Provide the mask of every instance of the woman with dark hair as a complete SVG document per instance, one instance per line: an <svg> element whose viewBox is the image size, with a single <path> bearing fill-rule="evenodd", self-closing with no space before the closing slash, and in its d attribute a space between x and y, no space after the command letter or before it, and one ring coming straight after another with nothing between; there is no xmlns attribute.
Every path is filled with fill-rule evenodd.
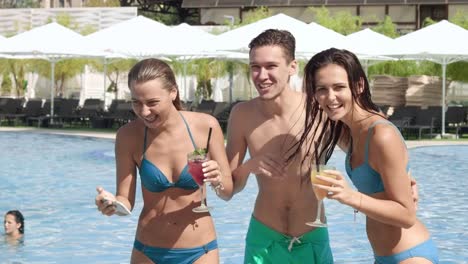
<svg viewBox="0 0 468 264"><path fill-rule="evenodd" d="M4 217L4 227L6 240L11 244L16 244L22 239L24 232L24 218L21 212L17 210L11 210L6 213Z"/></svg>
<svg viewBox="0 0 468 264"><path fill-rule="evenodd" d="M307 98L306 128L302 136L303 139L311 136L323 143L314 150L317 160L328 160L337 144L347 152L346 161L346 170L357 190L352 189L339 171L326 171L337 178L318 177L331 185L314 185L318 188L328 192L328 198L350 206L366 215L366 225L367 235L375 254L375 263L382 264L438 263L437 249L427 229L416 217L416 207L413 200L409 174L409 157L404 140L396 127L389 122L372 101L368 81L357 57L347 50L329 49L314 55L305 67L304 81ZM300 145L307 144L306 140L301 140Z"/></svg>
<svg viewBox="0 0 468 264"><path fill-rule="evenodd" d="M187 264L194 263L219 263L219 255L214 224L209 212L195 213L191 210L201 204L200 191L198 185L191 176L187 164L187 154L206 146L211 127L212 134L208 150L208 160L202 164L205 180L214 188L218 196L227 200L232 196L232 178L225 151L223 134L218 122L213 116L201 113L182 111L178 90L173 71L165 62L157 59L145 59L133 66L128 75L128 83L132 98L133 109L138 118L122 127L117 132L115 146L117 184L115 196L99 187L95 202L101 212L106 215L116 214L115 201L120 202L128 208L133 209L135 202L137 175L137 168L140 176L144 204L139 219L130 263Z"/></svg>

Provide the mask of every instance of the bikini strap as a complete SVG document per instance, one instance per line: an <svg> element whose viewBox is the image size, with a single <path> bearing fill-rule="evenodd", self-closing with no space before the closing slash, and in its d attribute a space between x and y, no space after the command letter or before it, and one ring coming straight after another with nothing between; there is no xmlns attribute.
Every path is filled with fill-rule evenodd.
<svg viewBox="0 0 468 264"><path fill-rule="evenodd" d="M193 145L196 150L197 148L197 147L194 140L190 129L188 124L183 115L179 112L180 115L185 124L191 140Z"/></svg>
<svg viewBox="0 0 468 264"><path fill-rule="evenodd" d="M179 113L182 118L182 119L184 122L188 132L193 145L196 150L197 148L197 147L195 143L190 129L187 122L186 121L182 114L179 111ZM144 135L143 152L143 158L145 158L146 149L147 135L147 128L145 125Z"/></svg>
<svg viewBox="0 0 468 264"><path fill-rule="evenodd" d="M389 124L393 125L394 124L389 121L385 120L378 120L371 124L371 125L368 130L366 138L365 147L365 162L368 162L368 151L369 143L371 136L372 131L375 126L379 124Z"/></svg>

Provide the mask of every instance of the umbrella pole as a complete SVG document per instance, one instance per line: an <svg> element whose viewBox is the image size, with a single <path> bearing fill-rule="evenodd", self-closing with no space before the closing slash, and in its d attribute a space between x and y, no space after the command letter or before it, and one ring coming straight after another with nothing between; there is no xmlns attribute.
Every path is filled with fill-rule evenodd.
<svg viewBox="0 0 468 264"><path fill-rule="evenodd" d="M442 112L442 123L441 136L443 137L445 134L445 98L446 80L446 70L447 64L445 60L445 58L442 64L442 104L442 108L441 106Z"/></svg>
<svg viewBox="0 0 468 264"><path fill-rule="evenodd" d="M103 72L104 78L103 83L104 87L103 92L103 96L104 108L106 105L106 94L107 86L106 88L107 82L107 60L104 56L103 63Z"/></svg>
<svg viewBox="0 0 468 264"><path fill-rule="evenodd" d="M50 101L51 99L50 108L50 124L53 125L54 121L53 119L54 115L54 105L55 87L54 83L55 69L55 60L52 60L51 63L51 90Z"/></svg>
<svg viewBox="0 0 468 264"><path fill-rule="evenodd" d="M184 101L187 102L189 101L188 91L187 80L187 66L188 60L183 59L185 60L181 61L183 62L183 74L184 96Z"/></svg>
<svg viewBox="0 0 468 264"><path fill-rule="evenodd" d="M232 104L233 100L233 72L232 68L229 72L229 103Z"/></svg>

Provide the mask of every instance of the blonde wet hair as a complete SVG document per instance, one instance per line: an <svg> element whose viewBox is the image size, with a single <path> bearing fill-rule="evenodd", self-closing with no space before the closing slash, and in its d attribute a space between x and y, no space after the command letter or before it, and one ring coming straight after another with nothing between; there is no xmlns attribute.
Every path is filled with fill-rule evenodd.
<svg viewBox="0 0 468 264"><path fill-rule="evenodd" d="M132 67L128 74L128 87L131 89L134 85L143 83L157 79L161 81L163 88L168 91L172 91L172 89L176 89L177 93L176 97L173 101L173 105L175 106L177 110L182 110L178 87L173 70L170 67L167 63L161 60L153 58L148 58L150 59L145 59L139 62Z"/></svg>

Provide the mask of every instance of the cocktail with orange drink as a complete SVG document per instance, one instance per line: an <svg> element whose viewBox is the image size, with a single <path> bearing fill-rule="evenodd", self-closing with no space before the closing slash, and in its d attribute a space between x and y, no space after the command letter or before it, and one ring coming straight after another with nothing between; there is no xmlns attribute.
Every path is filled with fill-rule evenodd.
<svg viewBox="0 0 468 264"><path fill-rule="evenodd" d="M335 176L324 172L326 170L335 170L336 168L332 166L326 165L312 165L310 174L311 184L318 184L322 185L331 186L332 185L328 182L319 179L315 176L319 175L323 177L328 177L335 178ZM321 222L321 212L323 204L323 200L327 195L327 191L319 188L312 185L313 187L314 193L316 197L318 202L317 207L317 213L316 218L314 222L307 222L306 225L318 227L326 227L328 224Z"/></svg>

